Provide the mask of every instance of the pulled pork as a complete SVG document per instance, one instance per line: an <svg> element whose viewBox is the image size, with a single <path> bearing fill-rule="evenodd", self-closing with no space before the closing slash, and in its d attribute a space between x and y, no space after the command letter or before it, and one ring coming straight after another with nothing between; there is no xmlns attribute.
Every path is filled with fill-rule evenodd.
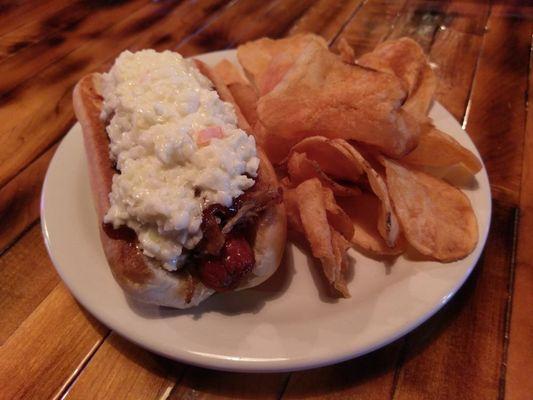
<svg viewBox="0 0 533 400"><path fill-rule="evenodd" d="M203 232L203 238L196 249L199 260L196 264L200 278L205 285L218 291L230 290L236 287L243 276L253 269L255 262L253 250L243 231L246 227L251 225L261 212L268 207L281 201L281 195L280 190L263 185L259 178L253 187L235 200L230 208L219 205L212 205L204 210L201 228Z"/></svg>

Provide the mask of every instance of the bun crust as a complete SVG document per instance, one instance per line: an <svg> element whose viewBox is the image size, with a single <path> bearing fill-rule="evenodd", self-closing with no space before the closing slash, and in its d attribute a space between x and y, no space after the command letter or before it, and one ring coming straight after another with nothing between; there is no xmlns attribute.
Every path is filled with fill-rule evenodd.
<svg viewBox="0 0 533 400"><path fill-rule="evenodd" d="M100 235L105 255L115 279L126 293L133 298L142 302L177 308L188 308L197 305L215 292L186 271L169 272L160 267L157 262L143 255L128 235L110 236L104 229L104 225L100 223ZM82 78L75 87L73 94L73 101L75 113L82 127L91 187L98 218L101 223L110 205L109 196L112 186L112 178L115 173L114 165L109 157L109 142L104 123L100 117L103 100L101 94L101 75L94 73ZM283 203L268 208L263 212L257 223L257 230L254 248L256 263L253 271L247 275L236 290L253 287L268 279L278 268L284 251L286 235L286 216ZM260 172L265 180L275 187L279 186L276 175L271 164L262 151L258 148L258 155L260 159Z"/></svg>

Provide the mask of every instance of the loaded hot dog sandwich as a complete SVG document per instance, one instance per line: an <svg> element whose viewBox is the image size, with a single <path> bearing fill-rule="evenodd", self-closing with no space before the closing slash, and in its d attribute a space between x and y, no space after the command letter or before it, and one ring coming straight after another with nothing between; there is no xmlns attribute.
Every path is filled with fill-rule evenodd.
<svg viewBox="0 0 533 400"><path fill-rule="evenodd" d="M284 248L286 233L286 217L276 176L270 163L256 144L254 138L241 129L247 124L235 106L226 101L227 91L216 82L217 87L204 75L209 75L209 67L201 66L202 73L193 62L176 53L145 50L135 53L123 52L108 73L87 75L79 81L73 93L75 113L82 127L92 190L99 220L102 245L113 275L127 294L143 302L179 308L193 307L215 292L242 289L258 285L272 275L279 265Z"/></svg>

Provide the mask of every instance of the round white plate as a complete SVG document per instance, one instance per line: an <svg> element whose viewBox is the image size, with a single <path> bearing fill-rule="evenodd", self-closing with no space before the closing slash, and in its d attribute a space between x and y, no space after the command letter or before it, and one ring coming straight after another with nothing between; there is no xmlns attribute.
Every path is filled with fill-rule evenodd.
<svg viewBox="0 0 533 400"><path fill-rule="evenodd" d="M43 233L50 256L59 274L77 300L97 318L116 332L143 347L173 359L210 368L238 371L284 371L310 368L338 362L364 354L387 344L415 328L442 307L455 293L471 272L479 257L487 237L491 212L491 199L488 179L485 169L476 175L477 188L465 191L473 205L479 225L479 242L475 250L464 260L447 264L432 262L410 261L400 256L392 266L354 252L354 273L349 283L351 299L330 299L324 293L322 279L317 267L309 257L293 245L288 246L284 262L275 276L261 286L244 291L214 296L192 310L175 310L138 304L126 298L110 272L99 240L98 225L90 191L80 125L76 124L64 138L49 167L43 189L41 208ZM430 114L439 128L451 134L466 147L478 154L473 143L450 114L436 103ZM235 61L235 50L207 54L197 57L211 65L224 57Z"/></svg>

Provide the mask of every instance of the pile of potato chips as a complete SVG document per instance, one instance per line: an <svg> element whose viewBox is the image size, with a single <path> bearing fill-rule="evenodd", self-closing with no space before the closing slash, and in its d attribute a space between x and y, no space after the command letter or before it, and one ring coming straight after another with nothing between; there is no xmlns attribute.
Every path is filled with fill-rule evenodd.
<svg viewBox="0 0 533 400"><path fill-rule="evenodd" d="M477 157L451 137L435 128L427 114L434 95L436 80L425 55L417 43L407 38L383 43L373 51L356 60L349 45L341 40L338 55L331 52L322 38L312 34L302 34L279 40L264 38L241 45L236 53L246 79L237 67L225 59L212 70L227 86L242 119L277 169L284 191L284 198L291 230L305 236L313 254L321 263L324 275L337 295L350 297L345 278L348 266L347 250L352 247L374 257L395 257L412 248L424 257L445 263L463 258L475 248L478 238L477 222L469 200L458 187L472 180L482 165Z"/></svg>

